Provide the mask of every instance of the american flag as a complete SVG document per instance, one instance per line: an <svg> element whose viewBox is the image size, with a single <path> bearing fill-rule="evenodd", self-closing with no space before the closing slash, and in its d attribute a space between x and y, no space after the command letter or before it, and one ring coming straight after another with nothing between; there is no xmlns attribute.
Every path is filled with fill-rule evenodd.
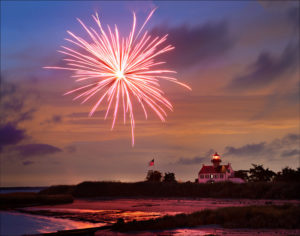
<svg viewBox="0 0 300 236"><path fill-rule="evenodd" d="M154 159L153 159L149 162L149 166L154 166Z"/></svg>

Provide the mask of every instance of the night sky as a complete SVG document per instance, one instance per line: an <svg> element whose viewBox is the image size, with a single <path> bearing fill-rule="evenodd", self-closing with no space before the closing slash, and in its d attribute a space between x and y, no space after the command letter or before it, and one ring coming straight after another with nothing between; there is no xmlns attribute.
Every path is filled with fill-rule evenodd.
<svg viewBox="0 0 300 236"><path fill-rule="evenodd" d="M220 154L224 163L230 162L234 170L251 168L251 163L260 164L277 171L286 166L298 168L300 151L299 100L299 1L272 2L268 1L184 1L111 2L91 1L12 1L1 1L1 115L0 136L1 186L41 186L55 184L74 184L87 180L141 181L145 179L149 161L155 158L155 169L163 172L174 172L179 181L194 181L203 163L209 164L212 152L216 151ZM168 112L167 122L163 123L151 111L148 120L144 119L142 110L136 109L135 147L131 147L130 123L124 126L120 117L113 131L110 130L112 117L104 121L105 107L100 107L92 119L87 116L95 100L82 105L76 101L72 101L73 96L62 95L76 86L70 72L44 69L43 66L63 66L62 55L57 52L62 44L70 46L65 40L67 29L83 37L87 36L75 18L79 18L89 25L94 25L91 15L98 11L103 25L118 25L122 35L126 37L132 23L132 11L136 11L138 23L142 23L152 9L158 7L146 28L153 35L169 34L168 41L176 49L160 58L166 60L169 68L176 70L178 79L192 87L192 92L171 83L163 82L161 86L174 107L174 112Z"/></svg>

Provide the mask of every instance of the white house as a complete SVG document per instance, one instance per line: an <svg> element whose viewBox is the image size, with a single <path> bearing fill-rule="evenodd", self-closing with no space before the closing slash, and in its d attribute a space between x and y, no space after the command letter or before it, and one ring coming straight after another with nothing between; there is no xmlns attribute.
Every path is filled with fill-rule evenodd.
<svg viewBox="0 0 300 236"><path fill-rule="evenodd" d="M198 178L198 182L200 183L204 183L211 182L209 183L217 182L228 181L236 183L242 183L246 182L243 179L239 178L235 178L234 174L234 170L232 168L230 162L226 165L220 165L221 159L217 152L213 155L211 161L214 165L204 165L203 163L201 170L199 171Z"/></svg>

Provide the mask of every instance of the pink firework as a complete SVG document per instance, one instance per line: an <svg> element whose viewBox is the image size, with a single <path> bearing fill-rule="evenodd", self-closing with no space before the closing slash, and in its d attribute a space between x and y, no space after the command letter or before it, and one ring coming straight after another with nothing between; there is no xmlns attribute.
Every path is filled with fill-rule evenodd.
<svg viewBox="0 0 300 236"><path fill-rule="evenodd" d="M128 37L124 38L120 37L118 27L116 25L113 31L109 26L106 33L102 26L98 14L92 16L98 27L98 31L91 27L89 28L79 19L77 19L89 36L91 41L89 42L67 30L67 32L73 39L65 39L80 48L80 52L65 46L59 52L67 56L64 60L67 62L65 67L45 67L45 68L69 70L73 72L72 78L76 78L76 82L87 82L89 83L64 94L79 93L73 100L81 98L83 103L87 102L91 97L99 95L99 99L90 111L89 116L92 116L102 102L106 100L107 104L105 119L108 117L109 112L112 106L113 114L112 129L114 127L120 105L122 106L124 121L124 125L126 122L126 116L128 112L131 124L132 144L134 146L134 132L135 124L132 99L135 98L141 106L147 120L147 115L146 106L150 107L162 121L165 121L166 114L165 107L172 111L172 105L164 96L159 84L160 79L168 80L190 89L190 87L180 82L171 75L177 72L166 69L153 69L153 67L166 63L161 61L155 62L156 57L175 48L171 45L161 46L167 40L167 36L152 38L147 31L142 33L144 27L154 13L155 9L153 9L141 27L137 32L136 25L136 16L133 12L133 22L132 29Z"/></svg>

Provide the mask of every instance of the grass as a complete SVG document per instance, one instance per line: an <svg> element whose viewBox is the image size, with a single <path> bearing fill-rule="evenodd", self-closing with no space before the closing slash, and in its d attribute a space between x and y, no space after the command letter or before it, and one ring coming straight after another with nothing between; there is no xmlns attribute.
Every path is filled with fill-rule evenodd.
<svg viewBox="0 0 300 236"><path fill-rule="evenodd" d="M133 221L125 223L121 220L120 220L112 226L112 230L123 232L130 231L153 230L162 230L176 228L191 227L215 224L220 225L225 228L273 228L296 229L300 227L300 206L284 205L282 206L258 206L236 207L231 207L221 208L214 210L205 210L188 214L180 214L173 216L166 216L155 219L143 221Z"/></svg>
<svg viewBox="0 0 300 236"><path fill-rule="evenodd" d="M63 194L55 195L51 195L41 194L29 192L17 192L19 193L14 193L0 194L0 209L9 209L13 208L30 206L43 205L51 205L69 203L73 202L73 198L72 195Z"/></svg>
<svg viewBox="0 0 300 236"><path fill-rule="evenodd" d="M261 182L238 184L228 182L209 184L185 183L171 183L139 182L133 183L111 182L84 182L74 186L53 186L41 191L44 194L72 194L75 198L100 197L184 197L207 198L239 198L262 199L300 199L300 183L266 182Z"/></svg>

